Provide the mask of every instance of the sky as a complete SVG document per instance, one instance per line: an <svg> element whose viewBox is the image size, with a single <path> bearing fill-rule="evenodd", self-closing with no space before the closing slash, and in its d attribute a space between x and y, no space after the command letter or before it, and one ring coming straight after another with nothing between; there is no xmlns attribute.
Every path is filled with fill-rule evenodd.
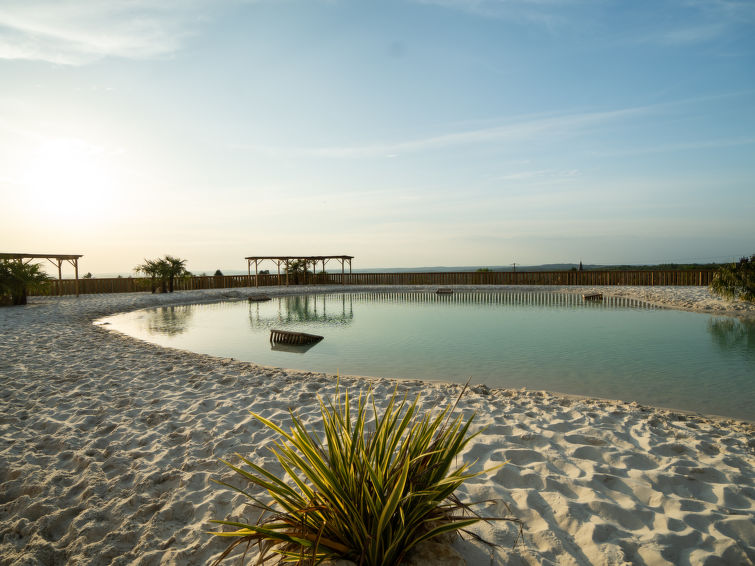
<svg viewBox="0 0 755 566"><path fill-rule="evenodd" d="M168 254L186 259L190 271L245 270L247 255L354 255L353 268L571 263L604 264L728 261L755 252L755 1L747 0L159 0L0 0L0 252L82 254L81 272L127 273L144 260Z"/></svg>

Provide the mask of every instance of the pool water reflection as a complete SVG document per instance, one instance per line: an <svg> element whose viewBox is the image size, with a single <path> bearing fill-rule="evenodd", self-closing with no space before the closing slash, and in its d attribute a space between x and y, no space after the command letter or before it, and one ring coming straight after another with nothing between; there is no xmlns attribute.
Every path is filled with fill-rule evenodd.
<svg viewBox="0 0 755 566"><path fill-rule="evenodd" d="M633 299L609 298L601 302L584 302L579 295L513 292L467 292L450 295L411 292L405 293L342 293L278 297L263 303L238 301L164 307L117 315L106 319L116 330L157 344L220 356L252 361L263 365L335 373L464 382L471 376L473 382L498 387L539 389L610 398L755 420L755 324L741 320L651 307ZM268 340L271 328L323 335L325 339L311 348L273 348Z"/></svg>

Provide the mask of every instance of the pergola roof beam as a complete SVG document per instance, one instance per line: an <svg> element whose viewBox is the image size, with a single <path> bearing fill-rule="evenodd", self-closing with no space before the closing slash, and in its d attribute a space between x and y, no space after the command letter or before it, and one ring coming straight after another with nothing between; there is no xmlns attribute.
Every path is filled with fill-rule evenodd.
<svg viewBox="0 0 755 566"><path fill-rule="evenodd" d="M353 259L355 256L343 255L327 255L325 256L252 256L244 258L247 260L279 260L283 261L290 260L298 260L321 261L324 259Z"/></svg>
<svg viewBox="0 0 755 566"><path fill-rule="evenodd" d="M248 273L251 278L251 265L254 261L255 269L255 286L259 286L258 269L259 263L264 260L270 260L276 263L280 279L280 264L285 262L286 268L286 285L289 285L289 262L294 261L301 261L307 264L312 264L314 272L317 263L322 262L324 272L327 261L333 259L337 260L341 263L342 271L342 282L345 282L344 273L344 264L348 261L351 274L351 260L355 257L348 255L319 255L317 256L250 256L245 258L248 263Z"/></svg>
<svg viewBox="0 0 755 566"><path fill-rule="evenodd" d="M82 254L39 254L17 253L0 253L0 260L14 260L21 261L26 259L28 264L32 259L46 259L58 268L58 278L59 282L58 292L62 296L62 265L63 261L68 261L74 267L75 275L75 284L76 296L79 297L78 259L84 256Z"/></svg>
<svg viewBox="0 0 755 566"><path fill-rule="evenodd" d="M0 253L0 259L24 259L28 258L33 259L49 259L51 258L63 260L74 260L83 257L83 255L50 254L39 254L17 253Z"/></svg>

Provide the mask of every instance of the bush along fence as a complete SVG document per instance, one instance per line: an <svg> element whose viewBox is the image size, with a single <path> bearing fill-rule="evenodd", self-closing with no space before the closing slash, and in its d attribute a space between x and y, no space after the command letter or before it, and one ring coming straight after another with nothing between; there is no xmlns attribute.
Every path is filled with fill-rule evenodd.
<svg viewBox="0 0 755 566"><path fill-rule="evenodd" d="M656 286L709 286L714 276L715 270L680 270L676 271L581 271L494 272L392 273L329 273L307 274L306 279L300 276L296 281L292 276L289 281L290 285L304 284L387 285L578 285L596 286L609 285ZM286 284L286 275L264 274L265 275L193 276L178 278L175 282L175 291L184 290L274 286ZM150 278L122 278L79 279L79 294L91 294L139 292L151 292ZM75 295L75 279L52 280L46 288L30 292L30 295Z"/></svg>

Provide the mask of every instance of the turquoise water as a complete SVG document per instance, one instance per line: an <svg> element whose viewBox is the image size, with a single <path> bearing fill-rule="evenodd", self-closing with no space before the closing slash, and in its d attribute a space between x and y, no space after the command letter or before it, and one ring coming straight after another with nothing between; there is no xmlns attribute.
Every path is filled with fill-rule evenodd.
<svg viewBox="0 0 755 566"><path fill-rule="evenodd" d="M335 373L464 382L471 376L473 384L483 383L493 387L538 389L609 398L755 420L755 324L731 318L654 308L630 299L609 299L594 303L582 301L581 296L549 293L466 293L442 296L431 293L347 293L278 297L260 304L243 301L163 307L108 317L113 329L160 345L255 362L263 365ZM326 338L310 348L274 349L268 340L271 328L318 334Z"/></svg>

